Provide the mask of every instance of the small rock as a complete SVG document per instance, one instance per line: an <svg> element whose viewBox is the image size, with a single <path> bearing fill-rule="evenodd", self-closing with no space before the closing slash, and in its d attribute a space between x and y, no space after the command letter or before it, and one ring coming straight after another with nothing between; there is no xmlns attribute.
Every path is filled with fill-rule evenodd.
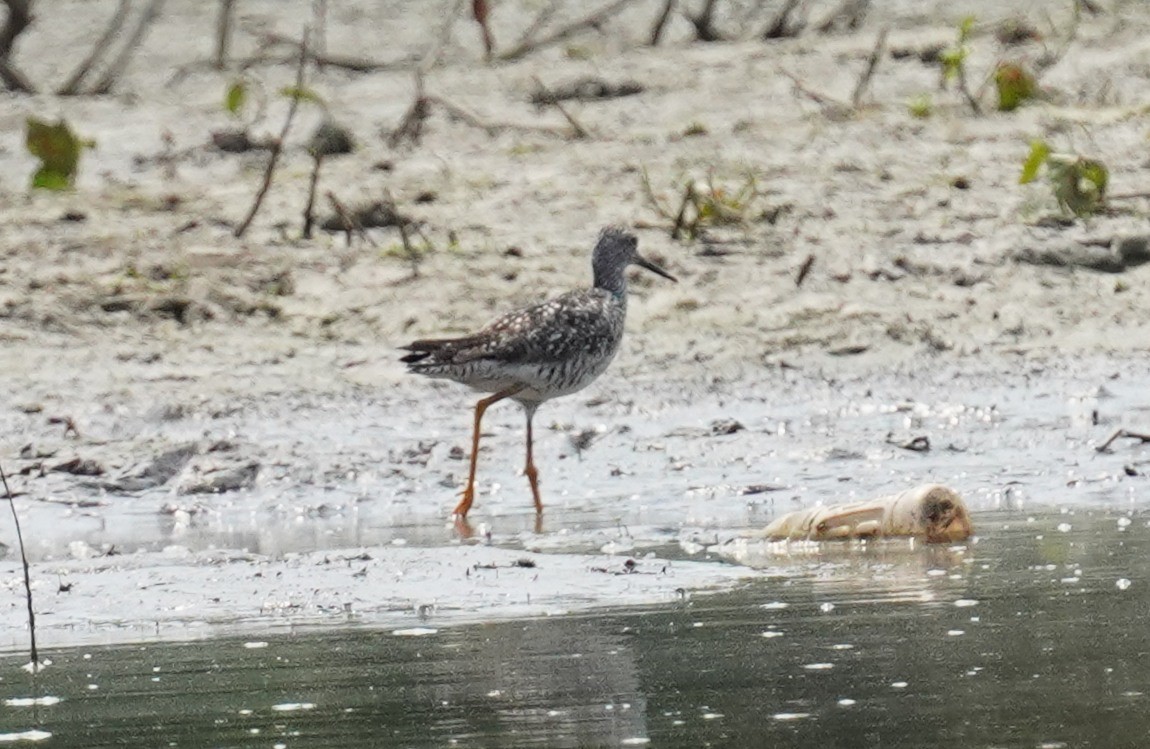
<svg viewBox="0 0 1150 749"><path fill-rule="evenodd" d="M100 483L97 487L110 491L141 491L163 485L175 477L200 450L196 443L187 443L161 453L145 465L135 467L116 479Z"/></svg>
<svg viewBox="0 0 1150 749"><path fill-rule="evenodd" d="M720 419L712 422L710 426L710 431L712 435L728 435L736 433L745 429L744 425L733 419Z"/></svg>
<svg viewBox="0 0 1150 749"><path fill-rule="evenodd" d="M354 139L348 129L330 119L325 119L317 128L309 140L308 149L313 156L320 156L324 157L351 153L355 148Z"/></svg>
<svg viewBox="0 0 1150 749"><path fill-rule="evenodd" d="M260 467L260 462L253 461L242 465L220 468L194 480L179 489L180 494L194 494L221 493L250 488L254 486Z"/></svg>
<svg viewBox="0 0 1150 749"><path fill-rule="evenodd" d="M55 472L60 472L83 476L96 476L104 474L105 470L103 466L95 460L87 459L82 459L77 457L51 467L49 470Z"/></svg>
<svg viewBox="0 0 1150 749"><path fill-rule="evenodd" d="M1136 267L1150 262L1150 235L1127 236L1116 241L1117 253L1127 268Z"/></svg>

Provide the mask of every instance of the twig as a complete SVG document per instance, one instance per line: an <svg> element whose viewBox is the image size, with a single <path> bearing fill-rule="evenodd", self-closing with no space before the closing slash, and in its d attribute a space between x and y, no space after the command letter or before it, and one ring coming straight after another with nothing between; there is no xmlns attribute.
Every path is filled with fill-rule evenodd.
<svg viewBox="0 0 1150 749"><path fill-rule="evenodd" d="M8 9L4 26L0 28L0 78L9 89L30 94L36 93L35 87L29 79L10 62L11 54L17 38L32 23L31 0L5 0Z"/></svg>
<svg viewBox="0 0 1150 749"><path fill-rule="evenodd" d="M957 81L960 89L975 115L982 115L982 110L976 95L970 91L967 76L965 64L959 64L957 67Z"/></svg>
<svg viewBox="0 0 1150 749"><path fill-rule="evenodd" d="M556 44L585 29L598 26L604 21L630 4L633 0L615 0L590 14L559 29L539 39L522 41L511 49L498 55L498 59L504 61L511 61L519 59L539 49Z"/></svg>
<svg viewBox="0 0 1150 749"><path fill-rule="evenodd" d="M668 219L672 218L670 211L661 203L655 194L648 172L644 166L641 170L641 183L644 189L644 194L661 217Z"/></svg>
<svg viewBox="0 0 1150 749"><path fill-rule="evenodd" d="M533 76L533 79L543 95L542 100L546 101L560 112L571 126L573 130L574 137L578 139L589 139L592 137L591 132L576 119L546 87L538 76Z"/></svg>
<svg viewBox="0 0 1150 749"><path fill-rule="evenodd" d="M665 0L664 5L652 29L649 42L650 46L658 46L665 28L672 14L677 0Z"/></svg>
<svg viewBox="0 0 1150 749"><path fill-rule="evenodd" d="M362 73L407 69L415 66L420 59L416 56L410 56L393 61L378 61L365 58L317 53L309 48L306 53L311 61L322 67L332 67ZM259 34L263 46L284 45L294 47L296 51L289 59L296 59L303 43L290 37L270 32ZM257 56L254 62L278 62L280 58L268 58Z"/></svg>
<svg viewBox="0 0 1150 749"><path fill-rule="evenodd" d="M815 263L815 256L813 255L808 255L801 265L795 281L796 287L801 287Z"/></svg>
<svg viewBox="0 0 1150 749"><path fill-rule="evenodd" d="M327 0L312 0L312 32L310 42L312 53L319 58L326 56L326 31L327 9ZM324 64L317 59L317 66L322 69Z"/></svg>
<svg viewBox="0 0 1150 749"><path fill-rule="evenodd" d="M120 0L119 4L101 36L88 55L74 71L64 84L57 91L57 95L66 96L77 95L80 91L80 85L96 63L104 54L122 27L130 7L130 0Z"/></svg>
<svg viewBox="0 0 1150 749"><path fill-rule="evenodd" d="M155 18L159 15L165 0L151 0L150 4L146 7L128 40L119 53L105 71L101 78L92 86L91 93L98 95L102 95L110 93L116 81L126 68L132 55L142 42Z"/></svg>
<svg viewBox="0 0 1150 749"><path fill-rule="evenodd" d="M692 15L684 11L684 15L691 24L695 27L697 40L705 42L723 41L723 37L714 27L713 18L717 0L704 0L704 5L698 14Z"/></svg>
<svg viewBox="0 0 1150 749"><path fill-rule="evenodd" d="M37 90L34 84L21 71L16 68L7 60L0 58L0 80L10 89L14 91L31 94L35 94Z"/></svg>
<svg viewBox="0 0 1150 749"><path fill-rule="evenodd" d="M213 64L216 69L221 70L227 66L235 11L236 0L220 0L219 14L217 18L216 43Z"/></svg>
<svg viewBox="0 0 1150 749"><path fill-rule="evenodd" d="M39 657L36 639L35 616L30 578L30 568L27 558L18 514L15 507L12 493L2 466L0 466L0 476L5 492L5 496L9 503L13 518L17 541L21 557L26 595L26 601L28 617L30 638L30 651L32 670L33 675L39 670Z"/></svg>
<svg viewBox="0 0 1150 749"><path fill-rule="evenodd" d="M407 229L408 219L402 215L399 211L395 201L389 191L384 190L385 200L386 204L392 211L396 218L396 224L400 234L405 253L410 261L412 269L412 277L415 278L419 277L419 265L421 258L411 243Z"/></svg>
<svg viewBox="0 0 1150 749"><path fill-rule="evenodd" d="M314 156L313 170L309 182L309 186L307 202L304 211L304 220L302 234L303 239L311 239L315 220L313 211L316 192L320 173L324 157L322 153L316 152Z"/></svg>
<svg viewBox="0 0 1150 749"><path fill-rule="evenodd" d="M762 39L768 40L797 37L805 26L805 18L792 26L790 22L790 16L799 5L802 0L785 0L787 1L761 35Z"/></svg>
<svg viewBox="0 0 1150 749"><path fill-rule="evenodd" d="M825 108L831 108L839 110L851 110L850 105L834 98L816 91L807 87L796 75L785 69L780 69L780 72L786 77L791 80L796 91L802 94L816 103Z"/></svg>
<svg viewBox="0 0 1150 749"><path fill-rule="evenodd" d="M494 53L494 40L489 23L489 8L487 0L472 0L472 14L475 21L480 27L486 61L490 61Z"/></svg>
<svg viewBox="0 0 1150 749"><path fill-rule="evenodd" d="M366 241L374 247L378 246L355 217L331 191L326 191L325 196L331 204L334 210L344 225L346 234L346 244L350 246L353 233Z"/></svg>
<svg viewBox="0 0 1150 749"><path fill-rule="evenodd" d="M398 125L388 136L388 145L394 149L405 140L409 140L413 145L418 145L421 139L424 123L430 114L430 102L424 91L423 76L421 72L417 70L415 74L415 95L411 105Z"/></svg>
<svg viewBox="0 0 1150 749"><path fill-rule="evenodd" d="M234 236L239 238L244 235L258 212L266 195L270 189L277 163L299 104L300 94L304 87L304 77L308 56L307 52L308 32L305 28L302 39L296 72L295 87L295 95L290 97L289 109L278 139L273 144L261 186L246 217L234 231Z"/></svg>
<svg viewBox="0 0 1150 749"><path fill-rule="evenodd" d="M517 46L523 44L535 36L554 16L560 4L560 0L550 0L548 4L539 12L528 27L520 36L516 44Z"/></svg>
<svg viewBox="0 0 1150 749"><path fill-rule="evenodd" d="M671 238L676 240L684 236L684 229L690 229L690 231L686 234L692 238L696 235L698 226L698 214L695 191L693 182L689 182L685 188L682 200L671 231ZM696 214L694 222L688 227L686 216L688 207L692 205L696 205Z"/></svg>
<svg viewBox="0 0 1150 749"><path fill-rule="evenodd" d="M857 83L851 98L852 107L857 110L860 106L863 98L876 70L885 50L887 36L889 31L889 27L883 27L879 33L865 68Z"/></svg>
<svg viewBox="0 0 1150 749"><path fill-rule="evenodd" d="M33 17L31 11L32 0L3 0L8 9L5 24L0 30L0 60L7 61L10 56L16 40L23 31L32 23Z"/></svg>
<svg viewBox="0 0 1150 749"><path fill-rule="evenodd" d="M1150 433L1136 432L1119 428L1102 444L1095 449L1099 452L1107 452L1112 444L1119 439L1127 438L1139 440L1142 444L1150 443Z"/></svg>
<svg viewBox="0 0 1150 749"><path fill-rule="evenodd" d="M444 20L435 40L426 53L423 54L420 62L417 67L421 72L425 72L438 65L442 57L443 52L450 40L454 24L462 9L465 0L446 0L447 10L444 15Z"/></svg>
<svg viewBox="0 0 1150 749"><path fill-rule="evenodd" d="M845 29L855 31L861 26L870 5L870 0L844 0L836 11L832 12L815 30L821 34L827 34L835 30L839 18L846 18Z"/></svg>

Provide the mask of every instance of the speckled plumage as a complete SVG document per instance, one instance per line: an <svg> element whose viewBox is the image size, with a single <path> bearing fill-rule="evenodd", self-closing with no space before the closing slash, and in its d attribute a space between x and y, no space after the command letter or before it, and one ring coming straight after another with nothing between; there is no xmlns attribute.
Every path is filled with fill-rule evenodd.
<svg viewBox="0 0 1150 749"><path fill-rule="evenodd" d="M601 232L592 257L594 283L591 289L572 291L548 301L506 314L474 334L458 338L419 340L403 347L410 352L401 359L413 373L456 381L492 395L477 405L473 443L471 477L456 514L464 517L471 504L480 420L485 407L506 397L518 401L526 408L528 424L528 472L538 511L541 507L531 457L531 420L538 405L546 400L580 391L604 372L617 351L623 334L627 302L626 268L634 263L675 281L671 275L638 255L636 236L618 227L608 227Z"/></svg>
<svg viewBox="0 0 1150 749"><path fill-rule="evenodd" d="M407 348L424 356L408 363L410 371L432 377L450 379L484 392L498 392L518 384L526 387L511 398L523 403L536 403L580 390L600 375L615 355L622 337L627 299L599 288L570 292L549 301L502 316L474 335L456 339L414 342Z"/></svg>

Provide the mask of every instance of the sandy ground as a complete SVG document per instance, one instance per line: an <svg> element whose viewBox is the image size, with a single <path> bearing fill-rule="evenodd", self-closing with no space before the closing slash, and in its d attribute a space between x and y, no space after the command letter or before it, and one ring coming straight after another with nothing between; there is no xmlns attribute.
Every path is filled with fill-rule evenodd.
<svg viewBox="0 0 1150 749"><path fill-rule="evenodd" d="M332 3L325 39L329 52L389 61L439 52L425 79L427 91L504 128L490 133L433 109L420 144L390 147L385 139L413 102L411 69L357 74L330 68L309 72L309 84L360 144L357 154L328 161L320 185L351 206L389 193L422 224L431 243L414 277L393 228L346 246L342 235L298 239L310 165L303 143L324 115L313 105L302 106L266 206L242 241L230 232L252 202L266 154L224 154L209 146L212 131L235 126L220 104L233 74L206 69L213 21L200 2L170 0L112 97L0 96L0 361L5 464L25 502L104 502L99 483L180 444L195 443L195 458L148 508L195 515L195 485L212 490L219 474L258 461L257 487L276 480L345 490L372 457L411 450L443 438L450 409L466 407L469 395L405 377L394 350L412 337L464 332L501 311L588 282L588 252L600 225L615 222L637 227L643 251L681 278L678 285L636 275L625 347L596 396L634 404L640 388L658 387L660 404L675 400L676 387L716 398L842 376L858 381L893 369L1026 372L1064 360L1137 363L1150 345L1150 263L1107 273L1075 264L1145 240L1150 198L1118 198L1103 216L1062 221L1046 184L1018 185L1020 166L1034 137L1108 163L1111 195L1137 193L1145 187L1150 14L1141 3L1113 0L1075 25L1067 8L1027 2L1018 12L1044 39L1007 48L994 37L1004 12L992 2L880 4L859 31L776 41L691 42L691 25L677 16L657 49L641 44L661 3L638 2L604 27L511 63L484 66L476 30L465 17L444 28L446 3ZM957 91L938 91L938 69L913 55L883 58L860 109L842 114L797 92L786 71L812 90L847 101L882 26L890 27L889 49L912 53L952 41L958 20L969 11L979 17L968 63L977 86L1002 56L1034 61L1077 29L1064 54L1041 78L1049 100L1011 113L971 114ZM21 40L16 62L48 90L83 56L76 40L110 14L115 3L60 0L62 24L37 23ZM62 116L98 146L84 155L77 187L65 195L28 191L35 164L22 145L23 118ZM739 224L709 228L697 242L676 241L643 185L645 172L658 201L673 210L687 181L708 179L730 194L754 176L759 190ZM585 76L643 84L641 95L567 106L595 137L569 140L562 115L529 104L536 76L553 88ZM311 3L243 0L235 55L253 55L257 30L297 35ZM290 64L252 66L245 75L270 101L253 134L278 133L288 104L273 93L293 78ZM517 39L539 4L496 3L496 41ZM74 453L102 462L103 478L37 473ZM935 102L931 118L912 118L907 103L925 93ZM64 529L33 556L59 559ZM443 505L438 477L417 483ZM576 421L583 401L558 412L558 420ZM271 469L305 462L314 475ZM262 426L229 428L235 413ZM812 2L812 16L823 17L834 4ZM814 261L801 287L795 281L808 256ZM77 515L107 523L99 506ZM738 17L722 16L720 26L733 32ZM117 521L154 524L131 513Z"/></svg>

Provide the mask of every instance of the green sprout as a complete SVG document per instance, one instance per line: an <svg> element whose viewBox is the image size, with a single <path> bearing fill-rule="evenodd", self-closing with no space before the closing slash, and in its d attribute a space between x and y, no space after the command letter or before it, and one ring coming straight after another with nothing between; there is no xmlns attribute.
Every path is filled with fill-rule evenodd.
<svg viewBox="0 0 1150 749"><path fill-rule="evenodd" d="M908 111L912 117L920 119L928 119L933 113L933 101L929 94L924 93L915 97L908 102Z"/></svg>
<svg viewBox="0 0 1150 749"><path fill-rule="evenodd" d="M1035 98L1038 92L1038 88L1035 78L1021 64L1012 62L1004 62L999 64L995 71L994 79L998 94L998 111L1012 111L1016 109L1025 101Z"/></svg>
<svg viewBox="0 0 1150 749"><path fill-rule="evenodd" d="M959 80L965 76L965 62L969 54L969 48L967 44L977 17L968 14L959 24L956 45L944 50L939 55L944 81Z"/></svg>
<svg viewBox="0 0 1150 749"><path fill-rule="evenodd" d="M1062 210L1077 217L1090 216L1105 208L1109 173L1107 168L1101 161L1074 154L1055 153L1045 141L1037 140L1031 144L1030 152L1024 162L1019 184L1026 184L1034 181L1044 167L1054 196Z"/></svg>
<svg viewBox="0 0 1150 749"><path fill-rule="evenodd" d="M60 191L69 189L73 186L78 169L80 156L85 148L95 148L94 141L80 139L63 119L52 124L29 116L26 121L26 148L30 154L40 159L40 165L32 180L31 187Z"/></svg>

